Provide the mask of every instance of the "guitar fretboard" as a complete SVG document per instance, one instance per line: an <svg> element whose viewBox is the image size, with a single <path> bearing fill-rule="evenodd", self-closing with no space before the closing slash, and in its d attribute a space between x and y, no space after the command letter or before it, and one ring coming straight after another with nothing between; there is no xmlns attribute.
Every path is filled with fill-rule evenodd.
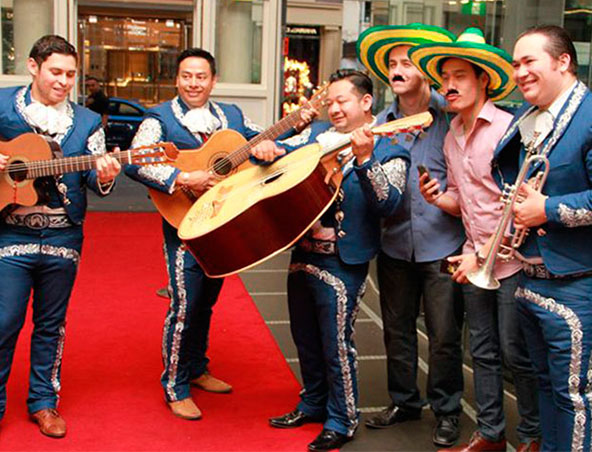
<svg viewBox="0 0 592 452"><path fill-rule="evenodd" d="M83 171L95 168L96 161L101 155L86 155L80 156L59 158L50 160L46 160L23 162L23 170L26 171L26 179L34 179L40 177L58 175L73 172ZM108 154L122 164L130 164L133 160L131 151L121 151ZM14 166L11 171L15 171Z"/></svg>
<svg viewBox="0 0 592 452"><path fill-rule="evenodd" d="M250 158L250 150L255 146L265 140L273 140L298 124L302 118L300 116L301 108L293 112L252 139L240 148L230 154L214 165L213 169L227 167L228 163L231 163L231 168L236 168Z"/></svg>

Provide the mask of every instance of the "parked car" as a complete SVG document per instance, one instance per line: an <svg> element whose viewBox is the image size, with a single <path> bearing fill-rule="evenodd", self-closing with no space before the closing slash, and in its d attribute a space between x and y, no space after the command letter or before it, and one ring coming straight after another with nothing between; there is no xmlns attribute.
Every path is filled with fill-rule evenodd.
<svg viewBox="0 0 592 452"><path fill-rule="evenodd" d="M108 113L108 123L106 133L106 139L107 149L110 150L117 146L122 150L128 149L147 109L139 103L125 99L116 97L109 98Z"/></svg>

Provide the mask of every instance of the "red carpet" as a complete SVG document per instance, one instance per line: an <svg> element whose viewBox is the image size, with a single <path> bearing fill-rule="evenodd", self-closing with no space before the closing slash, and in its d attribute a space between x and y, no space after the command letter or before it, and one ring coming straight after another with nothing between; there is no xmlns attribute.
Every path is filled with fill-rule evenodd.
<svg viewBox="0 0 592 452"><path fill-rule="evenodd" d="M162 368L160 357L161 334L167 301L155 295L155 290L164 285L166 274L163 257L159 215L153 214L95 213L89 215L85 228L86 238L79 275L70 304L64 357L60 411L68 423L68 433L65 439L49 439L40 434L36 425L28 420L25 402L28 376L30 316L21 334L8 387L7 413L0 425L0 450L57 451L167 451L243 450L248 451L306 450L306 445L321 430L318 424L294 430L278 430L267 426L267 418L290 410L296 405L299 386L238 276L227 279L214 313L209 356L212 372L235 386L231 395L216 395L193 389L193 395L205 416L200 421L185 421L174 417L165 405L159 379Z"/></svg>

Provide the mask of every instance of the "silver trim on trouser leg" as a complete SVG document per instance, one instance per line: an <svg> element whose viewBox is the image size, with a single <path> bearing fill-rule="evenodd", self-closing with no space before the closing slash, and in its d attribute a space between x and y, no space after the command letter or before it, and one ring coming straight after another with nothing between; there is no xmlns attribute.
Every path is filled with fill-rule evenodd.
<svg viewBox="0 0 592 452"><path fill-rule="evenodd" d="M299 271L303 271L314 276L330 286L335 290L337 297L337 343L339 360L343 381L344 393L348 418L350 422L348 429L348 436L353 436L358 425L357 413L354 395L353 382L351 371L348 361L348 350L345 342L345 338L347 301L347 290L343 281L327 271L310 264L297 263L290 265L289 272L292 273ZM356 357L354 354L354 372L357 368Z"/></svg>
<svg viewBox="0 0 592 452"><path fill-rule="evenodd" d="M51 383L53 387L56 394L57 395L61 388L61 383L60 378L62 373L60 372L63 354L65 339L65 321L59 328L59 337L56 349L56 354L52 368L51 377Z"/></svg>
<svg viewBox="0 0 592 452"><path fill-rule="evenodd" d="M174 390L178 371L178 365L181 342L186 317L187 301L187 296L183 271L184 265L185 247L182 245L176 249L175 270L175 279L177 287L178 305L176 312L177 318L174 329L171 347L171 353L170 358L166 352L166 345L173 309L165 322L165 330L163 333L163 360L166 357L164 374L168 366L168 373L166 388L166 392L172 402L178 400ZM171 301L172 308L174 301L172 296ZM170 362L170 366L166 365Z"/></svg>
<svg viewBox="0 0 592 452"><path fill-rule="evenodd" d="M563 318L569 327L571 336L571 353L569 369L568 386L568 391L574 407L575 415L571 450L575 452L583 451L583 444L585 435L586 413L584 401L579 392L581 367L582 365L583 331L580 319L577 316L571 309L551 298L546 297L525 288L519 287L515 293L515 298L519 297L531 302L544 309Z"/></svg>

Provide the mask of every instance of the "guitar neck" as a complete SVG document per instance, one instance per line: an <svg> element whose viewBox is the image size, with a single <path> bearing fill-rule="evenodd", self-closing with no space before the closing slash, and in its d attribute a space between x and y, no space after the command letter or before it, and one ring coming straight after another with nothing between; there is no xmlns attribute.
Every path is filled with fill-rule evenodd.
<svg viewBox="0 0 592 452"><path fill-rule="evenodd" d="M297 125L301 121L300 113L301 109L299 109L294 111L249 141L244 145L226 157L230 162L234 169L249 159L251 149L258 144L265 140L273 140Z"/></svg>
<svg viewBox="0 0 592 452"><path fill-rule="evenodd" d="M59 175L67 173L84 171L92 169L96 167L96 161L101 155L85 155L81 156L59 158L48 160L29 161L25 163L27 173L26 178L31 179L42 177ZM111 152L109 155L114 158L121 164L127 164L132 163L132 155L131 151Z"/></svg>

